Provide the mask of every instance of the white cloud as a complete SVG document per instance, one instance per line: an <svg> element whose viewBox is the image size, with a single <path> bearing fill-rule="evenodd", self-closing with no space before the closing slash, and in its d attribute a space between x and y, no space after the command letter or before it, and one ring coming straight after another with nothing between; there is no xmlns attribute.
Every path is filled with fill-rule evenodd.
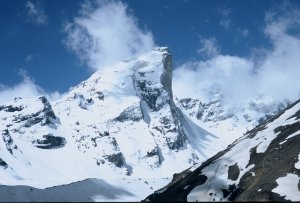
<svg viewBox="0 0 300 203"><path fill-rule="evenodd" d="M235 92L242 92L245 88L244 86L250 82L252 78L251 74L252 62L245 59L233 56L225 55L218 55L206 61L191 62L184 64L180 67L174 71L174 77L173 88L175 95L178 95L182 97L199 97L203 100L207 101L211 99L214 95L220 91L225 95L225 99L229 98L235 101L240 101L239 95L235 95ZM243 94L250 94L251 96L251 91L247 91Z"/></svg>
<svg viewBox="0 0 300 203"><path fill-rule="evenodd" d="M42 88L35 83L33 79L32 80L24 70L20 70L18 74L22 77L22 81L20 83L10 87L0 84L0 104L13 100L16 97L32 97L44 95L51 101L61 98L59 97L61 96L59 92L53 92L51 93L47 92Z"/></svg>
<svg viewBox="0 0 300 203"><path fill-rule="evenodd" d="M173 88L174 94L183 97L197 97L207 101L211 98L213 94L219 91L223 93L225 103L232 106L244 103L256 97L262 96L266 96L270 98L274 101L282 101L286 99L292 101L300 98L300 85L299 81L300 69L300 30L294 30L300 27L300 10L292 10L282 15L278 15L275 13L268 13L266 18L265 33L273 45L270 50L261 50L257 49L257 53L254 53L252 57L242 57L219 54L207 60L186 63L174 71Z"/></svg>
<svg viewBox="0 0 300 203"><path fill-rule="evenodd" d="M27 1L25 5L26 10L28 18L28 21L32 23L40 25L48 23L47 22L47 15L46 15L43 7L41 3L39 2L34 3L31 1Z"/></svg>
<svg viewBox="0 0 300 203"><path fill-rule="evenodd" d="M90 5L93 3L87 2L83 4L79 16L74 18L73 22L65 24L64 30L68 34L64 42L70 50L74 51L76 55L92 69L97 70L116 62L152 49L154 45L152 34L148 31L144 31L138 27L138 23L134 16L129 13L127 7L124 3L117 1L96 1L94 5Z"/></svg>
<svg viewBox="0 0 300 203"><path fill-rule="evenodd" d="M229 17L230 14L232 9L230 8L224 7L220 7L218 10L218 11L221 15L222 18L219 23L223 28L228 29L230 28L231 24L231 19Z"/></svg>
<svg viewBox="0 0 300 203"><path fill-rule="evenodd" d="M280 38L289 36L299 38L300 30L299 31L300 21L300 12L299 10L290 8L291 5L284 5L282 9L278 12L272 10L266 13L266 20L267 24L264 31L267 36L274 41L276 41L280 42ZM291 30L298 31L298 36L294 36L290 31L293 31Z"/></svg>
<svg viewBox="0 0 300 203"><path fill-rule="evenodd" d="M209 58L214 56L220 53L220 49L215 38L209 38L207 39L201 39L200 44L201 42L201 48L197 50L197 53L200 55L204 55L204 56Z"/></svg>

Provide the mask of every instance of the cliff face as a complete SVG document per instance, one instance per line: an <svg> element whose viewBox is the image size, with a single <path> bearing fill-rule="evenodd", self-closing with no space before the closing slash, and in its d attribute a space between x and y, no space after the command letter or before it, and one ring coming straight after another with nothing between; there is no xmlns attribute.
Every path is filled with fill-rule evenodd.
<svg viewBox="0 0 300 203"><path fill-rule="evenodd" d="M299 201L300 195L300 165L299 149L300 143L300 127L299 122L300 102L298 101L289 106L277 115L267 120L250 131L230 145L228 148L220 152L203 163L190 169L181 174L181 178L174 179L170 184L152 194L145 199L149 201L204 201L285 201L290 200L295 201Z"/></svg>
<svg viewBox="0 0 300 203"><path fill-rule="evenodd" d="M79 189L82 185L90 189L96 184L101 188L112 188L112 191L120 192L118 197L111 192L106 194L114 199L134 201L143 199L149 194L167 184L164 188L150 195L147 200L203 201L244 200L296 200L295 196L284 189L285 187L292 188L297 196L299 191L299 143L299 101L274 118L265 121L242 137L246 126L239 127L238 117L225 111L218 100L205 104L196 99L189 98L173 100L172 85L172 57L167 48L159 48L135 58L125 60L95 73L90 78L71 89L59 100L51 103L43 96L32 98L17 98L0 106L0 184L10 191L15 191L13 185L18 189L18 199L26 193L29 199L38 200L43 193L50 200L60 200L54 197L52 191L65 190L72 196L72 190L78 192L77 197L86 192ZM90 197L85 194L84 200L106 200L101 197ZM14 193L5 196L7 200L15 199ZM91 195L106 195L91 189ZM54 186L60 186L44 190L38 190ZM249 124L253 121L247 117ZM275 109L274 114L281 109ZM236 140L226 148L230 142ZM62 200L68 200L65 196Z"/></svg>
<svg viewBox="0 0 300 203"><path fill-rule="evenodd" d="M211 145L216 150L210 155L212 155L226 148L226 147L244 134L249 130L262 123L272 116L274 116L288 106L289 102L270 102L266 101L262 98L255 98L243 104L237 105L233 108L228 108L224 103L222 97L222 93L217 93L210 101L206 102L201 101L199 98L181 98L175 97L175 103L184 115L185 115L197 125L217 136L218 139L206 144L208 149Z"/></svg>
<svg viewBox="0 0 300 203"><path fill-rule="evenodd" d="M41 188L56 185L72 182L88 178L157 178L170 177L175 173L183 170L204 159L204 157L199 150L192 147L202 139L193 140L193 138L204 132L196 132L189 130L188 119L184 117L174 104L172 89L172 57L166 48L159 48L135 58L124 61L95 73L87 80L74 87L59 100L50 104L45 97L33 98L19 98L7 104L1 106L0 111L1 124L0 128L3 138L0 142L1 160L1 184L25 184Z"/></svg>

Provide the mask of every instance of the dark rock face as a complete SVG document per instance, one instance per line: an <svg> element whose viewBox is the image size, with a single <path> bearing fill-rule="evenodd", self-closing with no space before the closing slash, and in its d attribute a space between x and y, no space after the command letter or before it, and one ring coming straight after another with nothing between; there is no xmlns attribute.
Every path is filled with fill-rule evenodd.
<svg viewBox="0 0 300 203"><path fill-rule="evenodd" d="M194 187L198 184L202 184L206 182L207 178L205 175L197 175L199 176L195 176L188 184L190 186L185 189L183 188L185 187L181 187L178 182L171 183L164 188L160 189L164 192L157 191L147 197L144 201L166 202L185 202L187 201L186 197Z"/></svg>
<svg viewBox="0 0 300 203"><path fill-rule="evenodd" d="M124 167L127 170L126 175L131 175L133 171L132 172L133 168L129 165L127 164L123 155L121 152L120 152L112 154L103 156L103 158L107 160L109 162L113 164L117 167L120 168ZM100 163L104 163L106 161L102 160L98 160L97 163L97 165L100 165ZM115 143L116 147L116 149L118 148L117 144L115 140L116 139L113 139Z"/></svg>
<svg viewBox="0 0 300 203"><path fill-rule="evenodd" d="M96 163L98 166L105 163L106 162L102 159L96 159Z"/></svg>
<svg viewBox="0 0 300 203"><path fill-rule="evenodd" d="M263 153L257 153L257 146L250 149L250 160L246 167L246 168L251 165L254 166L240 177L240 170L238 164L238 162L226 168L228 171L228 180L231 181L240 180L235 184L229 184L227 188L222 187L211 189L223 192L223 198L226 198L230 201L287 201L285 198L271 191L278 186L277 179L281 177L284 177L288 174L295 174L300 178L300 170L295 168L295 164L298 160L298 156L300 151L300 134L294 134L300 130L300 123L298 119L294 123L280 126L274 129L274 133L278 135L271 142ZM187 201L188 194L197 186L204 184L206 181L200 180L198 176L205 176L202 172L206 167L218 161L222 162L222 156L239 143L235 142L226 149L220 152L205 162L195 170L187 175L171 182L170 184L154 193L146 198L147 201ZM291 108L295 105L300 102L300 99L275 116L270 118L246 134L242 139L256 139L258 132L267 128L267 125L283 114L287 110ZM287 119L294 118L298 118L299 110L294 115ZM292 133L294 136L287 139ZM210 196L216 195L211 192ZM300 191L300 180L298 186Z"/></svg>
<svg viewBox="0 0 300 203"><path fill-rule="evenodd" d="M282 112L285 111L286 108L290 108L289 105L291 104L287 103L280 103L276 108L270 109L269 110L264 117L260 118L258 121L258 125L265 123L271 120L275 117L279 115L281 115Z"/></svg>
<svg viewBox="0 0 300 203"><path fill-rule="evenodd" d="M228 179L232 180L234 181L238 179L240 172L239 168L236 162L235 164L228 167Z"/></svg>
<svg viewBox="0 0 300 203"><path fill-rule="evenodd" d="M180 99L176 99L180 107L188 112L190 116L195 117L199 120L206 122L216 122L225 120L229 119L233 119L237 121L239 120L238 116L231 112L226 109L222 101L222 95L217 95L218 98L214 98L211 102L204 103L197 99L186 98ZM246 112L244 113L243 117L245 121L249 122L253 121L259 123L257 124L262 124L279 113L288 106L287 102L271 105L273 106L255 104L254 102L248 104L246 108L252 111L258 112L262 116L255 118Z"/></svg>
<svg viewBox="0 0 300 203"><path fill-rule="evenodd" d="M9 152L9 153L13 155L14 154L14 150L17 150L18 149L17 145L15 145L13 140L8 130L7 129L2 132L3 140L5 144L6 148Z"/></svg>
<svg viewBox="0 0 300 203"><path fill-rule="evenodd" d="M161 79L159 81L150 79L153 72L153 71L144 72L140 71L135 74L132 76L135 87L138 91L140 94L141 99L144 100L152 111L158 111L166 104L170 104L171 101L173 97L172 96L172 86L171 88L172 80L172 65L171 54L170 54L166 52L163 56L163 66L164 70L162 74L159 79ZM146 65L147 65L142 62L142 63L138 65L142 67ZM150 78L148 77L150 74Z"/></svg>
<svg viewBox="0 0 300 203"><path fill-rule="evenodd" d="M3 167L5 170L8 166L8 165L5 161L0 158L0 167Z"/></svg>
<svg viewBox="0 0 300 203"><path fill-rule="evenodd" d="M59 121L52 109L52 108L45 96L39 98L43 104L44 106L44 107L41 111L28 115L24 115L20 114L16 116L14 115L13 114L14 118L13 121L17 123L25 121L24 126L28 128L33 126L39 123L43 126L47 125L51 125L55 126L55 123L59 122Z"/></svg>
<svg viewBox="0 0 300 203"><path fill-rule="evenodd" d="M173 177L171 182L174 184L176 182L187 176L190 172L189 169L186 170L180 173L177 173L173 174Z"/></svg>
<svg viewBox="0 0 300 203"><path fill-rule="evenodd" d="M186 98L178 100L180 105L181 105L183 109L188 110L195 109L195 110L192 114L196 113L195 114L195 115L198 120L202 120L204 122L215 121L220 121L225 120L236 116L231 113L227 112L225 113L222 106L220 101L212 101L208 103L203 103L197 99Z"/></svg>
<svg viewBox="0 0 300 203"><path fill-rule="evenodd" d="M161 150L157 145L152 151L148 152L147 153L147 157L151 157L156 156L158 157L158 161L157 166L161 165L164 160L164 158L162 154Z"/></svg>
<svg viewBox="0 0 300 203"><path fill-rule="evenodd" d="M131 121L136 122L137 122L143 119L143 117L139 106L131 106L129 107L122 112L119 116L114 119L115 120L119 122Z"/></svg>
<svg viewBox="0 0 300 203"><path fill-rule="evenodd" d="M226 189L222 189L224 199L225 198L229 197L228 198L229 201L233 201L241 192L242 191L238 188L237 188L235 184L231 184L233 185L228 185L230 186Z"/></svg>
<svg viewBox="0 0 300 203"><path fill-rule="evenodd" d="M276 119L278 118L288 110L295 106L296 104L300 102L300 99L295 102L289 105L284 109L278 108L281 110L278 110L277 114L269 117L261 123L251 130L246 132L249 138L254 138L258 132L263 130L266 129L267 124L271 123L272 122ZM289 119L293 117L292 115L291 117L287 119ZM297 114L296 112L295 116ZM277 132L276 130L275 134Z"/></svg>
<svg viewBox="0 0 300 203"><path fill-rule="evenodd" d="M158 98L161 94L161 90L158 88L153 88L152 86L154 85L153 82L145 80L140 80L142 81L137 81L137 86L140 90L141 92L141 96L144 101L146 101L146 102L151 110L156 111L160 110L159 109L156 103L156 102Z"/></svg>
<svg viewBox="0 0 300 203"><path fill-rule="evenodd" d="M41 124L43 125L47 125L53 123L54 120L58 119L55 114L53 110L52 109L51 105L45 96L39 98L42 102L44 105L44 107L42 111L44 114L45 119L43 123Z"/></svg>
<svg viewBox="0 0 300 203"><path fill-rule="evenodd" d="M171 99L173 98L172 87L172 55L168 52L164 54L163 59L164 73L162 74L160 79L163 86L163 88L168 94Z"/></svg>
<svg viewBox="0 0 300 203"><path fill-rule="evenodd" d="M287 173L291 173L296 174L300 177L300 170L294 167L298 159L299 150L300 144L300 134L293 137L289 139L285 142L281 144L288 136L300 130L300 123L296 121L296 123L289 125L279 127L274 130L276 134L276 132L280 132L277 136L271 143L265 153L260 153L259 156L250 156L250 162L256 165L250 172L254 172L255 176L250 175L246 173L241 179L239 185L243 192L234 200L239 201L245 201L250 199L254 201L284 201L284 198L275 193L271 192L277 185L276 180L281 177L285 176ZM259 188L262 191L258 192Z"/></svg>
<svg viewBox="0 0 300 203"><path fill-rule="evenodd" d="M81 94L79 94L75 93L73 98L78 100L78 104L80 108L85 109L87 109L86 103L87 105L87 103L83 95Z"/></svg>
<svg viewBox="0 0 300 203"><path fill-rule="evenodd" d="M198 99L184 98L185 99L180 99L179 101L183 108L188 109L192 109L196 107L197 106L198 106L199 99L198 101ZM201 102L200 103L201 105Z"/></svg>
<svg viewBox="0 0 300 203"><path fill-rule="evenodd" d="M115 164L115 166L120 168L125 165L122 153L119 153L115 154L107 155L106 159L110 162L114 164Z"/></svg>
<svg viewBox="0 0 300 203"><path fill-rule="evenodd" d="M91 104L95 103L94 102L92 98L89 98L85 101L87 101L87 104L91 105Z"/></svg>
<svg viewBox="0 0 300 203"><path fill-rule="evenodd" d="M298 111L297 111L294 115L287 119L295 118L296 119L300 119L300 110Z"/></svg>
<svg viewBox="0 0 300 203"><path fill-rule="evenodd" d="M169 117L164 117L160 118L159 122L160 122L162 126L161 128L157 128L157 130L161 131L165 135L170 132L171 133L177 133L176 139L170 139L170 138L166 136L166 140L169 148L173 150L179 150L184 144L187 138L186 137L181 126L181 124L179 124L179 117L178 113L174 110L172 113L173 117L171 118L175 120L171 120Z"/></svg>
<svg viewBox="0 0 300 203"><path fill-rule="evenodd" d="M149 152L147 152L147 156L150 157L156 156L157 155L158 157L158 149L156 146L156 148Z"/></svg>
<svg viewBox="0 0 300 203"><path fill-rule="evenodd" d="M177 136L176 140L171 140L170 138L166 138L167 142L169 148L173 150L177 150L181 148L181 146L182 148L186 139L185 137L178 135L180 136Z"/></svg>
<svg viewBox="0 0 300 203"><path fill-rule="evenodd" d="M41 123L42 122L44 118L41 116L39 116L39 113L37 113L27 116L22 117L20 120L26 120L25 125L24 123L24 127L28 127L27 128L32 126L38 123Z"/></svg>
<svg viewBox="0 0 300 203"><path fill-rule="evenodd" d="M79 107L83 109L87 110L88 106L94 104L94 100L91 98L85 98L82 94L74 93L73 99L76 100L77 100L78 104ZM101 100L103 100L102 98Z"/></svg>
<svg viewBox="0 0 300 203"><path fill-rule="evenodd" d="M101 91L97 91L96 93L95 91L96 97L100 100L104 100L104 95Z"/></svg>
<svg viewBox="0 0 300 203"><path fill-rule="evenodd" d="M105 156L104 158L108 161L112 163L117 167L122 168L120 167L125 167L127 171L126 174L126 175L130 176L131 175L133 171L132 172L133 168L129 165L127 164L123 155L120 151L119 153L117 153Z"/></svg>
<svg viewBox="0 0 300 203"><path fill-rule="evenodd" d="M166 50L159 50L164 52L162 56L163 70L160 76L154 74L153 70L146 71L142 70L139 70L135 73L132 76L134 87L138 93L141 100L140 105L143 120L149 125L151 121L151 117L149 116L149 112L159 112L162 108L167 107L171 112L164 116L159 120L160 124L151 127L156 131L159 131L165 137L168 147L172 150L178 151L182 148L187 141L187 138L184 131L182 126L181 113L174 103L173 99L172 86L172 57L170 53ZM143 68L146 64L142 62L138 65L137 69ZM121 116L123 117L118 117L118 120L127 120L126 116Z"/></svg>
<svg viewBox="0 0 300 203"><path fill-rule="evenodd" d="M1 105L3 106L0 105L0 111L3 111L1 110L8 112L12 112L21 111L25 108L22 106L15 106L9 105L7 106L3 105L5 106Z"/></svg>
<svg viewBox="0 0 300 203"><path fill-rule="evenodd" d="M34 144L34 146L42 149L55 149L60 148L65 146L66 142L65 138L61 137L53 136L52 134L48 134L43 136L43 139L38 139L33 141L32 144Z"/></svg>
<svg viewBox="0 0 300 203"><path fill-rule="evenodd" d="M187 200L187 195L197 186L204 184L207 180L207 178L202 172L203 169L211 164L217 159L223 156L226 152L230 150L230 148L227 148L227 149L220 152L211 158L206 161L198 168L195 171L191 172L188 169L183 172L178 174L173 177L173 181L163 188L155 192L147 197L144 201L149 201L168 202L172 202L170 201L177 202L186 202Z"/></svg>

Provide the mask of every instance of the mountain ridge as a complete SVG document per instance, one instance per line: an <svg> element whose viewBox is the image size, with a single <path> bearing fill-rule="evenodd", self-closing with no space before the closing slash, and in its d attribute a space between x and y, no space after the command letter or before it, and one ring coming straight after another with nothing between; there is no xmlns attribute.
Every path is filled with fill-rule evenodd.
<svg viewBox="0 0 300 203"><path fill-rule="evenodd" d="M300 136L299 132L300 128L299 122L300 100L298 100L276 115L272 117L248 132L225 149L198 166L194 168L185 175L179 179L150 195L144 200L149 201L241 201L285 201L290 200L295 201L299 200L300 169L299 164L300 160L299 155Z"/></svg>
<svg viewBox="0 0 300 203"><path fill-rule="evenodd" d="M96 72L87 80L74 87L59 100L50 103L45 96L30 98L19 98L0 106L1 131L3 138L0 142L1 160L0 175L2 179L1 184L8 185L15 185L24 184L38 188L42 188L65 184L89 178L100 178L105 179L120 178L169 178L174 173L186 168L197 162L201 154L194 150L188 138L191 134L183 128L182 117L173 100L172 86L172 62L171 55L166 48L158 48L150 52L133 59L120 62L108 69Z"/></svg>
<svg viewBox="0 0 300 203"><path fill-rule="evenodd" d="M0 105L0 132L2 136L0 140L0 184L10 186L27 185L26 190L32 186L39 195L39 189L58 187L66 190L70 185L94 184L94 178L103 187L120 187L126 189L129 200L143 199L152 192L163 187L167 190L198 171L197 167L202 164L209 166L212 155L220 156L227 155L227 144L230 149L243 140L240 136L257 121L256 115L267 115L268 108L259 111L261 106L254 108L252 119L243 118L246 125L241 125L238 117L225 109L218 95L215 100L208 103L202 103L200 99L190 98L177 98L172 92L172 56L166 47L160 47L134 58L122 61L95 73L91 77L72 88L58 100L50 102L45 96L30 98L16 98L12 101ZM237 191L237 179L234 187L224 184L224 190L227 196L223 198L221 193L215 192L220 200L224 200ZM230 180L243 175L236 165L229 161L228 165L231 171ZM198 180L204 183L211 177L200 175ZM283 108L283 106L268 113L274 115ZM256 144L258 141L249 142L245 147ZM177 196L182 199L187 198L178 192ZM239 160L235 163L239 166L245 163ZM258 149L263 151L264 147L260 146L255 153L260 153ZM133 196L131 191L136 191Z"/></svg>

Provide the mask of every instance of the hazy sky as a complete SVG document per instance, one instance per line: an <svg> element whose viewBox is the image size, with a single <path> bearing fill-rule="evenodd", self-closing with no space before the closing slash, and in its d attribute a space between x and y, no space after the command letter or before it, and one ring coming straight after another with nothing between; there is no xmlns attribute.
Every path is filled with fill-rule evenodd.
<svg viewBox="0 0 300 203"><path fill-rule="evenodd" d="M253 97L261 95L266 95L279 100L284 98L295 99L299 97L300 84L297 79L300 74L300 12L299 7L300 1L275 1L263 0L252 1L182 0L139 0L117 1L33 0L0 0L0 104L17 96L34 96L40 94L45 94L55 99L71 87L88 78L93 72L117 61L150 50L156 46L168 46L174 60L174 92L180 96L192 96L207 99L215 92L222 91L227 101L233 100L237 102L241 102Z"/></svg>

